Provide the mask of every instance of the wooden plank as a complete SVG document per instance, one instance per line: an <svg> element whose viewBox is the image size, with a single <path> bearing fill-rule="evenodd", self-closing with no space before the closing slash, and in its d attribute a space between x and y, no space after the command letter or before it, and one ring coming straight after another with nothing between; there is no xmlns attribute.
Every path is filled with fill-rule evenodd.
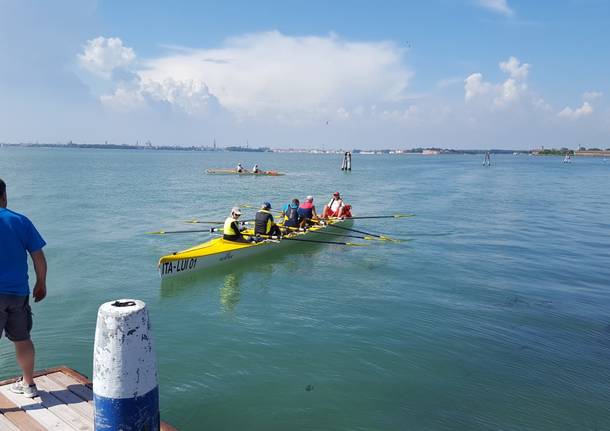
<svg viewBox="0 0 610 431"><path fill-rule="evenodd" d="M68 373L72 373L76 376L80 376L82 378L86 381L88 381L86 377L74 370L65 366L60 366L58 367L54 367L37 371L34 372L33 376L36 377L47 374L61 371ZM17 376L19 377L14 377L0 381L0 386L3 386L9 383L13 383L21 378L21 376Z"/></svg>
<svg viewBox="0 0 610 431"><path fill-rule="evenodd" d="M93 393L91 389L71 376L66 375L61 372L55 372L46 376L55 381L77 395L83 399L87 401L93 401Z"/></svg>
<svg viewBox="0 0 610 431"><path fill-rule="evenodd" d="M85 375L65 366L58 366L34 372L34 377L45 377L41 381L40 388L52 393L51 395L74 410L80 415L88 418L93 414L93 399L92 384ZM4 396L2 388L0 388L0 431L5 429L2 425L3 418L9 420L18 430L39 431L48 431L39 423L27 413ZM161 431L177 431L173 426L161 421ZM0 387L11 384L19 379L16 377L0 381ZM71 394L84 401L78 404ZM93 422L93 415L89 421ZM62 388L56 393L58 387ZM6 429L11 429L9 424ZM25 399L19 395L10 393Z"/></svg>
<svg viewBox="0 0 610 431"><path fill-rule="evenodd" d="M7 385L0 389L0 393L23 410L48 430L72 431L78 428L74 428L65 422L49 410L46 409L42 403L41 397L29 398L25 397L22 395L11 392Z"/></svg>
<svg viewBox="0 0 610 431"><path fill-rule="evenodd" d="M50 393L55 397L85 418L91 422L94 420L94 412L92 403L86 401L82 398L78 396L64 386L47 376L41 376L34 379L39 389L42 389Z"/></svg>
<svg viewBox="0 0 610 431"><path fill-rule="evenodd" d="M38 422L24 411L20 409L17 405L0 393L0 410L5 417L18 427L18 429L32 431L46 431L46 429Z"/></svg>
<svg viewBox="0 0 610 431"><path fill-rule="evenodd" d="M81 431L93 431L93 420L85 418L75 410L65 404L51 393L46 391L39 390L39 394L42 406L68 424L73 429Z"/></svg>
<svg viewBox="0 0 610 431"><path fill-rule="evenodd" d="M18 427L11 422L8 418L1 414L0 415L0 429L4 431L20 431Z"/></svg>

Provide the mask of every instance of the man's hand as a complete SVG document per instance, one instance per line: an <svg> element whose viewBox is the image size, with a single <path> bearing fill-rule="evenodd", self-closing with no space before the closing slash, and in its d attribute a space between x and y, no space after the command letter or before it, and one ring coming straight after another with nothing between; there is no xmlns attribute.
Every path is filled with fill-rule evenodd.
<svg viewBox="0 0 610 431"><path fill-rule="evenodd" d="M35 298L35 302L38 302L44 299L46 295L46 280L47 266L45 257L42 249L31 253L33 263L37 278L35 286L33 290L33 297Z"/></svg>
<svg viewBox="0 0 610 431"><path fill-rule="evenodd" d="M34 302L38 302L42 300L46 297L46 283L41 281L37 281L33 290L33 294Z"/></svg>

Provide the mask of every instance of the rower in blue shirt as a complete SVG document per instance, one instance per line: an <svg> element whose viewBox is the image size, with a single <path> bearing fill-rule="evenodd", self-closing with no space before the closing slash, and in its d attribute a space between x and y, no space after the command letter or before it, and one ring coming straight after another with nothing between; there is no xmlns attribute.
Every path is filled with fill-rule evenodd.
<svg viewBox="0 0 610 431"><path fill-rule="evenodd" d="M299 207L300 203L298 199L294 198L292 202L285 205L282 211L284 218L284 226L289 227L299 227L302 219L299 213Z"/></svg>

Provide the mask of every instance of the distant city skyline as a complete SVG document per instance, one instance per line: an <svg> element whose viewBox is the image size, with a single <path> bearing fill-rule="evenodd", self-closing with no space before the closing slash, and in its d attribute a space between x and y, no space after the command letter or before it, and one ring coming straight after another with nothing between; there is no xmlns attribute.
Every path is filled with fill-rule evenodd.
<svg viewBox="0 0 610 431"><path fill-rule="evenodd" d="M610 3L597 0L534 2L506 0L438 0L416 4L394 0L374 4L363 1L170 2L67 0L52 2L5 0L0 3L0 142L51 142L130 143L150 141L159 146L212 146L215 139L221 147L245 145L276 148L358 148L363 150L423 148L504 149L610 147L610 53L606 43L610 38Z"/></svg>

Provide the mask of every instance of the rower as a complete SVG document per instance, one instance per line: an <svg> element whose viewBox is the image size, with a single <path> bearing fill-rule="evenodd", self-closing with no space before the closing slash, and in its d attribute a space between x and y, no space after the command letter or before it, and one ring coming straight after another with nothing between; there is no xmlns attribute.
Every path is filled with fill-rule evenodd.
<svg viewBox="0 0 610 431"><path fill-rule="evenodd" d="M292 199L292 202L288 204L283 208L282 213L284 220L284 227L291 227L295 228L299 226L301 221L301 217L298 211L300 203L298 199L294 198L296 199Z"/></svg>
<svg viewBox="0 0 610 431"><path fill-rule="evenodd" d="M223 239L228 241L244 243L249 243L249 241L242 235L241 231L245 229L245 227L240 227L238 220L241 215L241 211L239 207L234 207L231 211L231 215L225 220L223 232L224 232Z"/></svg>
<svg viewBox="0 0 610 431"><path fill-rule="evenodd" d="M255 174L257 174L261 172L258 166L258 164L255 164L252 169L252 173Z"/></svg>
<svg viewBox="0 0 610 431"><path fill-rule="evenodd" d="M241 163L238 163L236 167L236 171L239 173L241 173L245 170L244 169Z"/></svg>
<svg viewBox="0 0 610 431"><path fill-rule="evenodd" d="M298 210L298 214L301 218L300 227L304 227L308 225L312 225L316 223L318 218L315 207L313 203L313 196L309 195L306 198L304 203L300 204Z"/></svg>
<svg viewBox="0 0 610 431"><path fill-rule="evenodd" d="M282 233L279 227L275 224L273 216L270 211L271 209L271 204L268 202L264 202L260 210L256 213L255 220L255 227L254 231L255 235L276 236L282 236Z"/></svg>
<svg viewBox="0 0 610 431"><path fill-rule="evenodd" d="M344 205L345 207L343 200L342 200L339 192L335 192L329 202L324 208L322 216L323 218L327 218L334 217L339 218L343 217Z"/></svg>
<svg viewBox="0 0 610 431"><path fill-rule="evenodd" d="M342 214L342 218L350 218L352 217L352 213L351 212L352 206L349 204L345 204Z"/></svg>

